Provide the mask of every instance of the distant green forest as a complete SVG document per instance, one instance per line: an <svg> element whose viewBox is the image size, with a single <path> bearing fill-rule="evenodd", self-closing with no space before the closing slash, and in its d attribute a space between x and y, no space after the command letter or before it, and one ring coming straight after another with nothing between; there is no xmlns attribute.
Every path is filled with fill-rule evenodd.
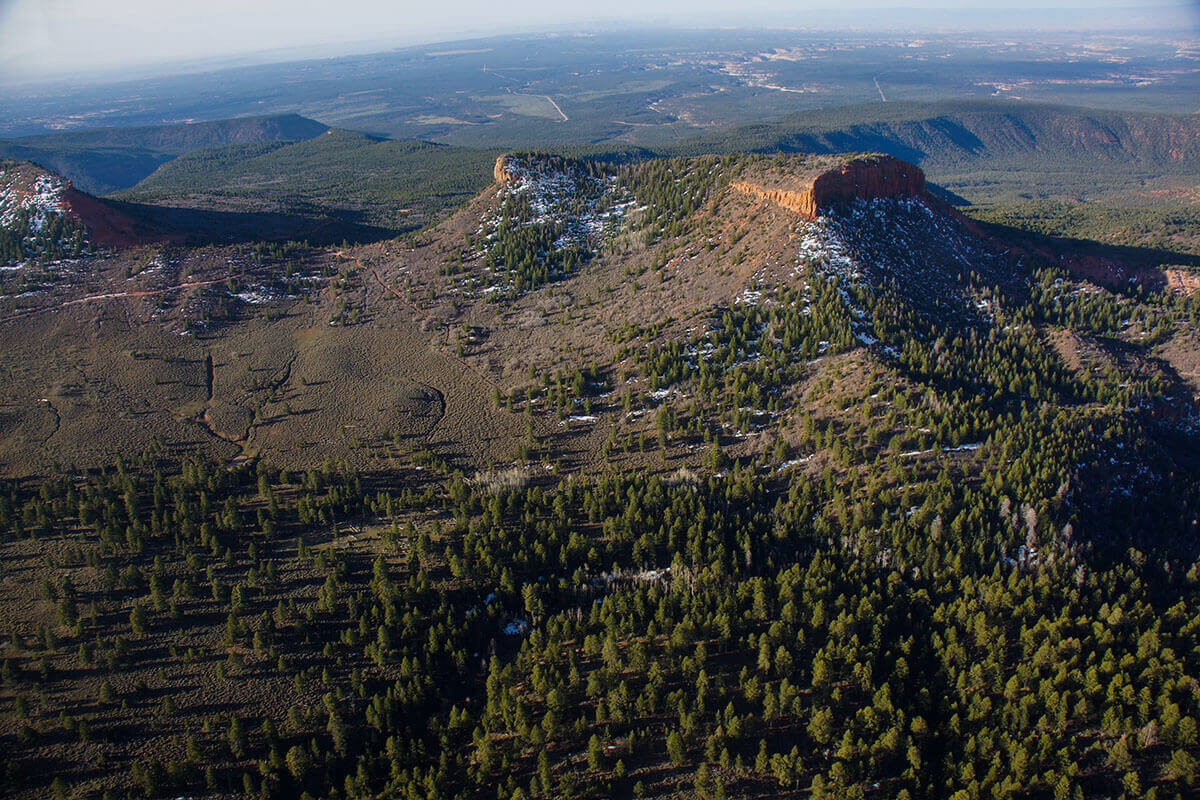
<svg viewBox="0 0 1200 800"><path fill-rule="evenodd" d="M1200 207L1133 207L1043 200L1007 203L973 207L967 212L974 218L982 221L1026 230L1045 235L1097 241L1124 246L1148 248L1200 255Z"/></svg>
<svg viewBox="0 0 1200 800"><path fill-rule="evenodd" d="M414 140L392 141L348 131L332 130L316 138L294 143L267 142L204 150L186 155L164 165L134 188L114 195L120 199L141 202L169 201L204 195L280 204L289 210L315 206L344 219L398 229L417 228L472 196L490 182L493 163L501 151L461 148Z"/></svg>
<svg viewBox="0 0 1200 800"><path fill-rule="evenodd" d="M960 203L1013 203L1030 200L1090 200L1109 206L1155 206L1186 198L1186 189L1200 180L1200 121L1189 117L1119 112L1001 101L964 101L873 104L806 112L767 122L737 126L656 149L583 143L554 147L556 153L622 163L653 157L728 152L884 152L922 166L931 180ZM316 139L294 143L265 142L191 153L165 165L133 189L117 195L126 200L160 200L194 193L266 200L293 205L307 203L362 215L358 220L400 229L455 205L487 184L492 161L501 150L439 146L414 140L392 141L336 129Z"/></svg>
<svg viewBox="0 0 1200 800"><path fill-rule="evenodd" d="M559 154L625 164L653 157L732 152L884 152L919 165L950 202L990 206L977 212L980 219L1056 235L1099 239L1111 243L1194 252L1194 214L1177 208L1194 202L1200 175L1200 120L1191 117L1110 111L1007 101L961 100L956 101L881 103L809 111L765 122L737 126L654 149L603 142L564 144L552 148ZM228 210L282 212L311 218L331 215L344 222L400 231L421 227L440 217L489 184L493 161L504 149L449 146L416 139L394 140L326 126L295 114L188 125L81 131L0 142L0 155L32 160L71 178L79 188L129 201Z"/></svg>
<svg viewBox="0 0 1200 800"><path fill-rule="evenodd" d="M327 126L294 114L256 116L212 122L130 127L114 127L46 134L0 141L0 157L31 161L71 179L77 188L95 194L102 194L132 186L163 164L182 154L203 148L269 141L297 141L314 137L327 130Z"/></svg>

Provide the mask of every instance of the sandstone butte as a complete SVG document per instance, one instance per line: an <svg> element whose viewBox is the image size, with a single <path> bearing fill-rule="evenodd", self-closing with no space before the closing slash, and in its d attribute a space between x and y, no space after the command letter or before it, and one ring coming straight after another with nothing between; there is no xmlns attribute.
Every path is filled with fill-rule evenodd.
<svg viewBox="0 0 1200 800"><path fill-rule="evenodd" d="M733 182L734 189L769 201L805 217L815 217L820 210L837 203L858 199L868 200L877 198L926 197L924 172L918 167L887 155L870 155L848 159L833 157L811 157L801 169L788 171L768 170L761 175Z"/></svg>
<svg viewBox="0 0 1200 800"><path fill-rule="evenodd" d="M813 218L830 206L857 199L868 200L879 198L918 198L957 220L968 230L1000 248L1025 253L1057 263L1075 275L1106 285L1124 284L1131 280L1164 287L1187 295L1200 289L1200 278L1190 271L1168 268L1140 268L1074 252L1072 248L1052 248L1032 242L1003 241L957 210L927 193L924 173L919 167L887 155L871 154L862 156L814 155L804 156L781 165L771 162L756 167L729 186L737 191L769 202L806 218ZM519 178L520 159L502 155L495 163L494 177L501 186Z"/></svg>

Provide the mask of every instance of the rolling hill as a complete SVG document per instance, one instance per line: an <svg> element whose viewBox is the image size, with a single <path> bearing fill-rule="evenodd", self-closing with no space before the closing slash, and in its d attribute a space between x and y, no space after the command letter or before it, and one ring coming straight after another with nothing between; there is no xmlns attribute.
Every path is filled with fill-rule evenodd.
<svg viewBox="0 0 1200 800"><path fill-rule="evenodd" d="M225 209L131 202L90 195L75 188L71 181L32 162L0 159L0 266L27 263L52 264L68 257L87 257L118 253L123 249L169 242L193 247L211 243L299 241L322 245L345 241L373 241L393 235L391 230L338 218L315 206L286 210L277 206Z"/></svg>
<svg viewBox="0 0 1200 800"><path fill-rule="evenodd" d="M141 202L228 207L261 207L308 210L317 209L350 221L371 223L395 230L412 229L436 220L486 186L497 151L462 148L414 140L387 140L354 132L335 129L301 142L261 142L197 151L168 162L132 188L115 194L118 198Z"/></svg>
<svg viewBox="0 0 1200 800"><path fill-rule="evenodd" d="M164 163L182 154L203 148L252 143L305 140L318 135L328 129L324 125L294 114L282 114L208 122L149 126L104 128L44 134L0 141L0 157L34 162L69 179L81 190L94 194L103 194L134 185Z"/></svg>

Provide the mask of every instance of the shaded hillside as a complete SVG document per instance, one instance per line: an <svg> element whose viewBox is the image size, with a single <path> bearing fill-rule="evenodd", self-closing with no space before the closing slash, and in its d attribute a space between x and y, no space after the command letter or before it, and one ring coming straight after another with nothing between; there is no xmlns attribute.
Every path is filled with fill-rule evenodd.
<svg viewBox="0 0 1200 800"><path fill-rule="evenodd" d="M377 224L394 229L418 228L465 201L486 185L497 152L454 147L413 140L391 141L343 130L331 130L310 140L292 143L256 143L193 152L164 165L133 188L117 194L121 199L244 209L253 206L282 209L318 207L349 221Z"/></svg>
<svg viewBox="0 0 1200 800"><path fill-rule="evenodd" d="M733 151L831 153L853 151L883 152L922 166L931 179L973 201L1031 196L1119 196L1148 203L1185 195L1200 174L1200 120L1193 116L1157 115L1011 102L958 100L932 103L880 103L807 112L768 122L738 126L698 138L671 148L680 153L727 152Z"/></svg>
<svg viewBox="0 0 1200 800"><path fill-rule="evenodd" d="M278 210L214 209L137 203L97 197L80 191L68 180L33 163L0 159L0 265L30 261L48 265L66 259L100 255L98 251L166 243L196 245L219 243L301 240L318 246L345 241L374 241L392 234L388 230L333 217L316 208L287 212Z"/></svg>
<svg viewBox="0 0 1200 800"><path fill-rule="evenodd" d="M297 141L311 138L325 131L326 126L295 114L283 114L198 123L132 127L104 128L38 135L0 141L0 156L35 162L68 178L82 190L95 194L102 194L134 185L161 165L181 154L204 148L258 142Z"/></svg>
<svg viewBox="0 0 1200 800"><path fill-rule="evenodd" d="M69 181L32 163L0 159L0 264L32 260L47 262L87 255L94 245L109 246L126 246L171 238L166 230L124 208L76 190Z"/></svg>
<svg viewBox="0 0 1200 800"><path fill-rule="evenodd" d="M1200 256L1200 206L1192 205L1181 206L1121 207L1090 203L1048 201L1025 201L974 207L969 212L974 218L1051 236L1076 238L1134 247L1145 247Z"/></svg>

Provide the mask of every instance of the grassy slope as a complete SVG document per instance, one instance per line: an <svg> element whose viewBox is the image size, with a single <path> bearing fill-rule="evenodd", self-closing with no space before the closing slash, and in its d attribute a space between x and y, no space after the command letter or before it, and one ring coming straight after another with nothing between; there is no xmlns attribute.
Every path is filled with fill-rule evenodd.
<svg viewBox="0 0 1200 800"><path fill-rule="evenodd" d="M157 439L169 449L223 459L262 452L281 463L304 467L312 457L359 460L408 439L435 444L463 464L507 460L524 432L519 418L485 401L491 386L453 356L454 347L381 286L369 272L316 250L288 249L273 257L266 248L235 247L147 247L104 256L42 275L35 289L5 284L0 335L0 470L14 474L45 474L54 459L80 464L105 463L118 455L139 452ZM135 294L110 302L67 301L104 291Z"/></svg>

